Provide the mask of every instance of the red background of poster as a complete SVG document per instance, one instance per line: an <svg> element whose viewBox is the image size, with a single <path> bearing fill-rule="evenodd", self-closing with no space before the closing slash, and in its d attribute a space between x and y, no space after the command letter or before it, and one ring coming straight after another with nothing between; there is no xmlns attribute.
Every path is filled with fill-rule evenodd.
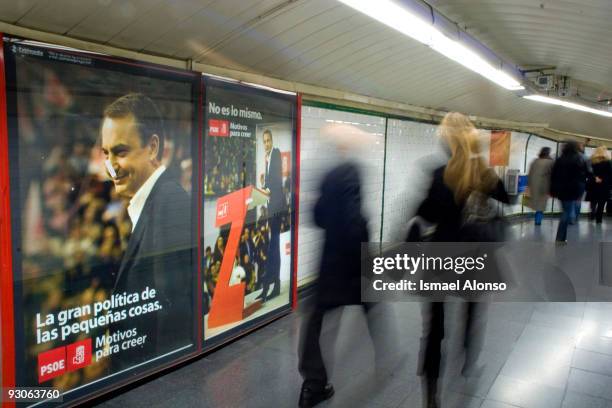
<svg viewBox="0 0 612 408"><path fill-rule="evenodd" d="M509 162L511 137L510 132L506 131L491 131L490 148L490 166L508 166Z"/></svg>
<svg viewBox="0 0 612 408"><path fill-rule="evenodd" d="M6 90L3 46L0 48L0 180L0 307L2 359L2 387L6 388L15 386L14 324L13 307L13 286L11 230L10 226L11 212L10 205L8 135L7 121ZM4 38L0 32L0 41ZM14 406L10 402L6 406Z"/></svg>
<svg viewBox="0 0 612 408"><path fill-rule="evenodd" d="M244 307L245 283L229 286L234 262L248 207L246 201L250 198L253 188L250 186L219 198L216 207L216 228L231 223L230 232L221 265L216 289L211 302L208 324L209 328L217 327L226 324L242 320Z"/></svg>

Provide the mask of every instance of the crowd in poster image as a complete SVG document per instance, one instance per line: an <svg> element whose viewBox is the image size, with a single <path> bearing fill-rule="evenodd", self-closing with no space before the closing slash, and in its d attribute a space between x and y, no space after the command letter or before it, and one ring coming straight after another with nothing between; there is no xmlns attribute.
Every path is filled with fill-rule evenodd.
<svg viewBox="0 0 612 408"><path fill-rule="evenodd" d="M212 197L221 196L249 185L255 185L255 174L251 171L255 166L255 140L246 138L229 138L209 137L207 143L204 154L207 172L204 176L204 193L206 197Z"/></svg>

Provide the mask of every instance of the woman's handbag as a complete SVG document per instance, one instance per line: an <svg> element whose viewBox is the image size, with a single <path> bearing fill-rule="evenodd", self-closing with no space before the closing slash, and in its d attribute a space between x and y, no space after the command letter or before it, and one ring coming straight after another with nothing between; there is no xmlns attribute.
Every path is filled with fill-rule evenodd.
<svg viewBox="0 0 612 408"><path fill-rule="evenodd" d="M502 242L505 238L506 222L499 213L499 203L488 195L476 190L471 192L466 201L462 211L462 216L463 220L460 233L462 241L469 242Z"/></svg>

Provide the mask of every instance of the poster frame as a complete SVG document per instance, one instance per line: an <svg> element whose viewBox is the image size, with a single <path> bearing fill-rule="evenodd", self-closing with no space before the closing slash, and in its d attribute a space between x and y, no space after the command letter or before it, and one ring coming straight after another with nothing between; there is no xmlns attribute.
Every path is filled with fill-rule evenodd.
<svg viewBox="0 0 612 408"><path fill-rule="evenodd" d="M193 109L191 132L191 158L202 157L200 132L201 128L202 93L200 73L134 60L61 47L45 43L31 43L26 38L2 35L0 51L0 176L0 215L11 223L0 222L0 252L3 256L0 265L1 296L2 350L2 387L14 387L18 378L24 378L25 366L17 364L17 355L25 356L22 302L21 271L21 222L19 212L10 212L14 208L21 208L19 200L19 183L10 180L19 180L19 149L17 137L10 139L10 134L18 134L16 92L8 92L8 87L17 84L15 58L4 51L11 44L23 43L29 48L49 50L56 48L63 54L89 58L96 62L90 69L100 68L135 75L190 84ZM191 200L192 215L197 219L191 230L193 246L192 251L195 261L191 273L194 319L191 336L192 344L135 366L146 366L134 372L132 367L97 379L69 390L63 393L63 405L82 403L196 357L202 352L199 329L202 325L201 303L198 281L200 275L198 270L201 232L197 227L201 222L199 207L201 191L195 188ZM192 186L200 185L201 174L199 163L198 170L192 173ZM55 403L41 402L27 406L46 406Z"/></svg>
<svg viewBox="0 0 612 408"><path fill-rule="evenodd" d="M14 327L13 276L12 262L11 217L10 182L8 123L6 92L4 47L0 48L0 295L1 351L0 355L2 362L2 388L15 387L15 358ZM4 34L0 32L0 42L4 45ZM12 402L8 406L15 406Z"/></svg>
<svg viewBox="0 0 612 408"><path fill-rule="evenodd" d="M296 177L299 171L298 152L299 118L298 114L301 109L301 96L292 92L281 91L266 87L211 75L202 74L202 87L204 91L201 115L205 125L209 116L206 109L206 104L209 85L226 86L236 89L241 87L240 92L256 95L265 95L285 100L292 105L293 121L292 144L291 177L292 187L290 208L293 210L290 217L291 223L292 248L290 262L290 279L289 300L287 304L248 321L239 324L209 339L205 339L206 333L203 310L200 310L202 335L201 340L202 346L205 353L220 347L224 344L255 330L279 318L288 314L296 307L297 301L297 243L298 229L296 208L299 203L299 187L297 183L300 176ZM200 276L203 283L204 258L200 256L199 267L201 271ZM199 187L203 192L204 174L202 173ZM202 144L202 158L205 153L206 145L205 140ZM204 140L206 132L203 125L201 137ZM204 235L199 239L202 249ZM203 172L207 164L203 163ZM202 204L205 198L202 194ZM203 293L199 293L200 299Z"/></svg>

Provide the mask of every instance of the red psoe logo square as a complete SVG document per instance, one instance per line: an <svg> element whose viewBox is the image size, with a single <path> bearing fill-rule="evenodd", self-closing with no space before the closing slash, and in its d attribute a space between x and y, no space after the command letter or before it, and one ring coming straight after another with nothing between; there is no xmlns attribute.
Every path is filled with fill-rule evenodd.
<svg viewBox="0 0 612 408"><path fill-rule="evenodd" d="M226 201L227 202L223 202L218 205L217 213L217 217L220 221L221 220L228 216L229 203Z"/></svg>
<svg viewBox="0 0 612 408"><path fill-rule="evenodd" d="M213 119L209 119L209 136L224 137L229 136L229 121L225 120Z"/></svg>
<svg viewBox="0 0 612 408"><path fill-rule="evenodd" d="M66 347L67 361L67 371L73 371L82 368L91 364L92 358L92 342L91 338L87 338L87 339L77 342L71 344Z"/></svg>
<svg viewBox="0 0 612 408"><path fill-rule="evenodd" d="M66 373L66 348L63 346L38 354L38 375L39 383L41 383L62 374Z"/></svg>

